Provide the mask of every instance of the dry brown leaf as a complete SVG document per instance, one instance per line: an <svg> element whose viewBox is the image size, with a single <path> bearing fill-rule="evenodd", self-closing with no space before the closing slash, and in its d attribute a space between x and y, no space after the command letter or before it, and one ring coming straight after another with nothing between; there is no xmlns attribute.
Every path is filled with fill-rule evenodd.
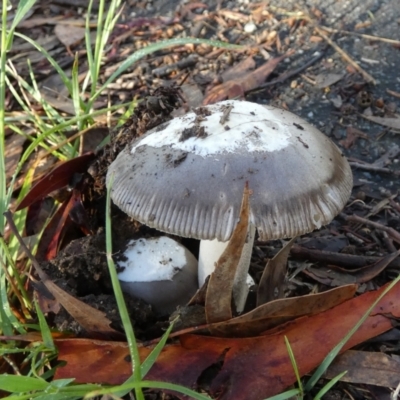
<svg viewBox="0 0 400 400"><path fill-rule="evenodd" d="M284 285L287 269L287 260L292 246L296 238L294 238L287 242L284 246L275 256L274 258L269 260L263 272L259 285L257 295L257 306L259 306L270 301L284 297Z"/></svg>
<svg viewBox="0 0 400 400"><path fill-rule="evenodd" d="M356 291L357 285L347 285L321 293L277 300L264 304L245 314L227 321L210 325L193 330L192 332L212 332L214 336L237 337L247 337L259 335L266 330L270 329L299 317L314 315L330 309L352 298Z"/></svg>
<svg viewBox="0 0 400 400"><path fill-rule="evenodd" d="M84 39L85 35L85 28L79 26L67 25L58 23L54 28L54 32L57 37L64 46L68 48L75 45L79 43Z"/></svg>
<svg viewBox="0 0 400 400"><path fill-rule="evenodd" d="M23 145L26 140L25 136L13 133L7 137L5 141L5 163L6 177L7 181L11 179L12 176L15 172L22 153Z"/></svg>
<svg viewBox="0 0 400 400"><path fill-rule="evenodd" d="M326 88L336 83L342 79L344 77L345 73L338 74L336 73L322 73L316 76L315 83L317 88L322 89Z"/></svg>
<svg viewBox="0 0 400 400"><path fill-rule="evenodd" d="M271 331L268 335L251 338L219 338L195 335L181 336L179 344L169 345L164 348L153 367L146 376L146 380L155 380L174 383L189 387L198 387L199 379L205 371L218 363L220 367L210 385L210 394L221 400L258 400L280 393L297 380L289 357L284 338L288 338L295 356L300 376L304 376L320 364L332 348L338 344L360 319L385 288L383 287L377 291L369 292L345 302L325 312L309 317L303 317ZM131 373L131 365L129 361L129 352L126 344L82 339L56 340L59 353L59 359L67 362L66 366L56 369L55 379L76 378L75 383L100 383L121 384ZM346 344L343 351L393 328L391 319L400 317L400 283L398 283L380 302L362 325ZM151 348L139 348L142 360L150 353ZM85 354L85 362L82 362L82 354Z"/></svg>
<svg viewBox="0 0 400 400"><path fill-rule="evenodd" d="M121 334L110 327L111 321L107 318L105 313L92 307L69 294L56 285L55 283L48 279L44 281L42 277L43 283L52 294L66 310L85 331L89 334L98 337L121 337Z"/></svg>
<svg viewBox="0 0 400 400"><path fill-rule="evenodd" d="M348 371L340 380L347 382L373 385L391 388L396 387L400 382L400 363L387 354L376 352L371 352L348 350L333 362L324 375L324 378L332 379L343 371Z"/></svg>
<svg viewBox="0 0 400 400"><path fill-rule="evenodd" d="M367 140L369 139L368 135L358 129L351 126L348 126L346 130L346 138L339 141L339 142L344 148L348 149L352 147L356 142L358 138L362 138Z"/></svg>
<svg viewBox="0 0 400 400"><path fill-rule="evenodd" d="M230 80L238 79L244 76L249 73L253 69L254 69L256 64L252 56L247 57L247 58L223 72L221 76L224 83Z"/></svg>
<svg viewBox="0 0 400 400"><path fill-rule="evenodd" d="M264 82L266 78L270 75L281 61L291 55L293 53L286 53L284 55L271 59L263 65L252 72L238 79L228 81L214 87L206 93L206 95L203 101L203 105L212 104L227 99L242 98L246 92L256 88Z"/></svg>
<svg viewBox="0 0 400 400"><path fill-rule="evenodd" d="M246 184L243 194L243 198L238 223L225 250L216 264L215 270L211 275L209 280L206 294L205 309L207 322L210 323L224 321L228 320L232 318L232 310L231 306L232 300L232 290L236 272L247 236L249 225L249 202L250 190Z"/></svg>

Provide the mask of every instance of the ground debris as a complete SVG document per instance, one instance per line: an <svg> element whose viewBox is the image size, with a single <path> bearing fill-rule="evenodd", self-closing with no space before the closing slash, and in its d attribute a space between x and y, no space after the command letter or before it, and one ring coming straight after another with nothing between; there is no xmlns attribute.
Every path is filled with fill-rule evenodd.
<svg viewBox="0 0 400 400"><path fill-rule="evenodd" d="M105 177L109 166L114 160L121 150L131 143L150 129L155 127L171 119L171 114L173 110L180 107L182 98L179 93L179 88L173 87L158 87L152 95L146 98L136 107L134 112L124 124L120 127L116 128L110 132L110 143L105 145L98 153L96 159L89 168L89 172L95 180L94 188L98 195L103 196L105 189Z"/></svg>

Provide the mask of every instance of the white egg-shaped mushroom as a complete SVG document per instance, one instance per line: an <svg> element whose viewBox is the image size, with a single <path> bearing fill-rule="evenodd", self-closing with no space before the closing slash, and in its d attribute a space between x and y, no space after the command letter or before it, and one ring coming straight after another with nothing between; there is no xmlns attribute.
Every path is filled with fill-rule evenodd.
<svg viewBox="0 0 400 400"><path fill-rule="evenodd" d="M135 297L140 298L151 304L156 311L161 314L168 314L172 312L179 306L185 305L197 291L197 261L191 252L182 245L171 238L163 236L164 237L134 240L129 242L125 251L117 260L117 265L121 271L117 274L123 291Z"/></svg>
<svg viewBox="0 0 400 400"><path fill-rule="evenodd" d="M120 153L108 169L107 182L114 176L111 196L115 204L138 221L156 229L184 237L201 239L199 260L200 284L210 272L224 247L218 242L227 242L231 236L238 219L244 189L246 181L252 193L250 199L250 223L247 247L242 253L241 268L237 273L235 286L238 294L234 294L236 303L242 303L247 293L240 293L246 279L254 236L255 228L261 240L294 237L317 229L331 221L344 207L351 194L352 184L352 173L348 162L335 144L315 127L299 117L283 109L242 101L229 100L198 108L181 117L176 118L150 131ZM205 255L210 256L207 265L203 263Z"/></svg>

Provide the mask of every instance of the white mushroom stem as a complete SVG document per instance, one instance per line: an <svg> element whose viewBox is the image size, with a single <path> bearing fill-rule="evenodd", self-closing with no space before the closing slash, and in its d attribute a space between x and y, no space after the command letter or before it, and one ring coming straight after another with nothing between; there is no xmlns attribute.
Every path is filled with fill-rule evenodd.
<svg viewBox="0 0 400 400"><path fill-rule="evenodd" d="M245 245L244 245L238 267L235 276L233 291L233 296L237 312L242 312L244 308L248 294L249 288L253 282L251 278L248 274L255 234L255 226L250 224ZM221 242L215 239L216 240L202 240L200 243L199 255L198 274L199 288L203 285L207 277L214 271L216 263L227 246L229 242Z"/></svg>

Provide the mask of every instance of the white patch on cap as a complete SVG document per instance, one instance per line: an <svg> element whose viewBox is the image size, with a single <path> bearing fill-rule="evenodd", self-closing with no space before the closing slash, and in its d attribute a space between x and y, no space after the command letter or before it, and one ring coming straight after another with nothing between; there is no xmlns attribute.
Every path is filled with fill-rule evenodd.
<svg viewBox="0 0 400 400"><path fill-rule="evenodd" d="M126 268L118 274L119 281L130 282L152 282L157 281L172 280L175 274L179 272L187 263L184 247L177 242L164 236L159 238L142 239L130 241L125 252L123 253L124 259L117 262L118 266Z"/></svg>
<svg viewBox="0 0 400 400"><path fill-rule="evenodd" d="M183 129L195 127L194 122L197 116L193 111L181 117L174 118L165 129L146 136L131 149L132 155L138 147L145 145L156 147L168 146L173 149L194 153L202 157L223 153L232 153L240 150L250 152L272 152L281 150L290 144L292 122L283 122L280 109L269 109L261 105L244 101L227 100L204 108L211 111L211 115L207 116L197 125L204 128L206 137L193 137L180 141ZM221 125L220 121L228 105L233 106L226 121Z"/></svg>

